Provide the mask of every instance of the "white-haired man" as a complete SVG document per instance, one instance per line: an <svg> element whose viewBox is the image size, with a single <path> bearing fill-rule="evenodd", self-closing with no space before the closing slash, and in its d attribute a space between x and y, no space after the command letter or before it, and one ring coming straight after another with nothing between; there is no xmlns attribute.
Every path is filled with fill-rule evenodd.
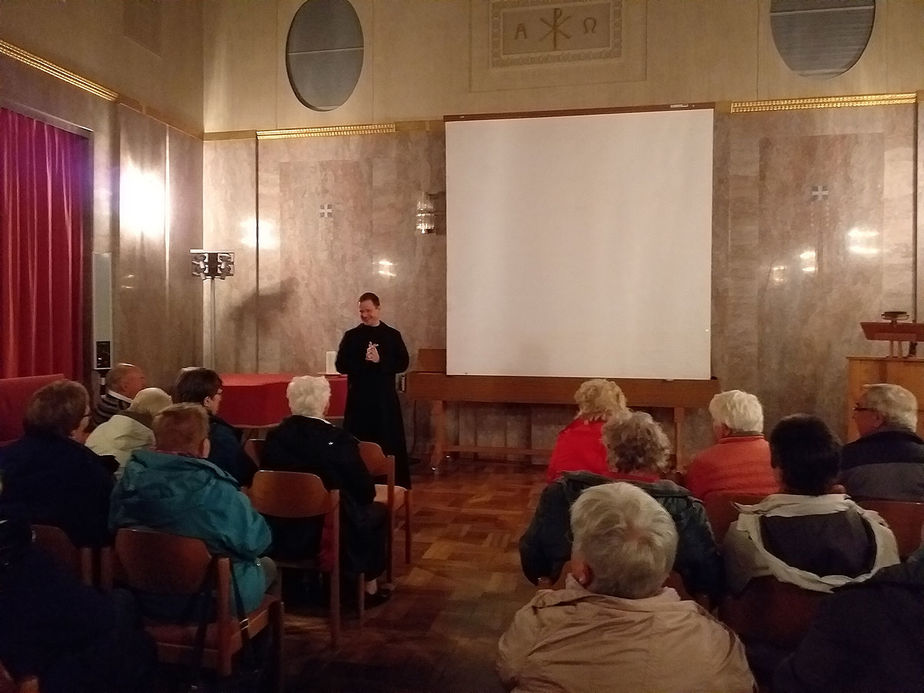
<svg viewBox="0 0 924 693"><path fill-rule="evenodd" d="M779 487L771 466L771 458L769 446L763 435L763 413L761 404L755 395L738 390L732 390L716 394L709 404L716 444L704 450L694 457L686 472L685 485L694 496L702 500L715 493L748 493L769 495L778 491Z"/></svg>
<svg viewBox="0 0 924 693"><path fill-rule="evenodd" d="M915 501L924 501L924 440L916 434L918 405L915 396L907 389L898 385L882 383L868 386L854 407L853 418L860 435L859 439L842 447L841 480L850 496Z"/></svg>
<svg viewBox="0 0 924 693"><path fill-rule="evenodd" d="M679 537L671 516L653 497L631 484L618 482L590 487L582 493L571 509L571 529L574 540L570 573L562 590L542 590L521 610L500 640L497 668L504 685L518 691L559 690L574 692L701 691L749 693L755 687L740 640L693 601L682 601L673 589L662 587L674 562Z"/></svg>

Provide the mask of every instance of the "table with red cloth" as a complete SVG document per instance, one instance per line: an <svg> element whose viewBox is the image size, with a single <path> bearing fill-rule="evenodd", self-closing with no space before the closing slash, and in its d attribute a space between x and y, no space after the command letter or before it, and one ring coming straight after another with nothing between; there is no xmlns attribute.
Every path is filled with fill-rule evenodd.
<svg viewBox="0 0 924 693"><path fill-rule="evenodd" d="M221 376L223 389L219 415L227 422L237 427L246 429L263 428L275 426L290 414L286 392L286 388L294 375L282 373L223 373ZM325 376L330 383L331 395L327 418L332 419L342 417L345 408L347 376L336 374Z"/></svg>

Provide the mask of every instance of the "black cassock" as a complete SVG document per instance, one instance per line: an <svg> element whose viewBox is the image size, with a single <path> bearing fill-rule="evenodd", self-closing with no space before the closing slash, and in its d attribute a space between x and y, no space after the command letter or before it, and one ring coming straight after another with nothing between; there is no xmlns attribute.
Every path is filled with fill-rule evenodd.
<svg viewBox="0 0 924 693"><path fill-rule="evenodd" d="M399 331L381 322L375 327L362 324L345 332L338 349L336 367L339 373L348 374L348 389L343 428L360 440L379 443L386 454L394 455L396 463L396 484L410 488L410 476L404 429L400 404L395 387L395 376L408 369L409 359L407 350ZM380 360L378 364L365 359L369 343L376 344Z"/></svg>

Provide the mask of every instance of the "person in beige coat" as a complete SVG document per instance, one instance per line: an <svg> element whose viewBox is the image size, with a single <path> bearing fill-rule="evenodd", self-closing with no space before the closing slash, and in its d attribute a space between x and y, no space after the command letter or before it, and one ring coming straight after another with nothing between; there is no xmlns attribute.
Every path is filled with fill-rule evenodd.
<svg viewBox="0 0 924 693"><path fill-rule="evenodd" d="M127 409L116 414L93 430L88 437L86 445L99 455L112 455L118 462L119 468L115 473L116 478L120 476L132 453L139 449L152 449L154 445L154 434L151 428L153 418L172 403L171 397L161 389L152 387L140 390L135 396Z"/></svg>
<svg viewBox="0 0 924 693"><path fill-rule="evenodd" d="M535 693L550 691L628 693L655 691L662 693L751 693L755 686L741 643L734 634L693 601L682 601L673 589L662 587L674 562L678 532L669 514L650 495L630 484L620 482L587 488L571 508L571 527L574 540L570 572L562 590L542 590L515 615L513 622L500 640L496 670L507 689Z"/></svg>

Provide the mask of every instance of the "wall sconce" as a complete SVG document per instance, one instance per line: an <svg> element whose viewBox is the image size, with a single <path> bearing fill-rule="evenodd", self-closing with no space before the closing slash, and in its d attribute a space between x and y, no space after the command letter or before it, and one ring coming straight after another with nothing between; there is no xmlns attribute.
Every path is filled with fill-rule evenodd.
<svg viewBox="0 0 924 693"><path fill-rule="evenodd" d="M444 192L433 193L421 192L418 196L416 207L416 233L423 235L428 235L437 233L440 217L445 217Z"/></svg>

